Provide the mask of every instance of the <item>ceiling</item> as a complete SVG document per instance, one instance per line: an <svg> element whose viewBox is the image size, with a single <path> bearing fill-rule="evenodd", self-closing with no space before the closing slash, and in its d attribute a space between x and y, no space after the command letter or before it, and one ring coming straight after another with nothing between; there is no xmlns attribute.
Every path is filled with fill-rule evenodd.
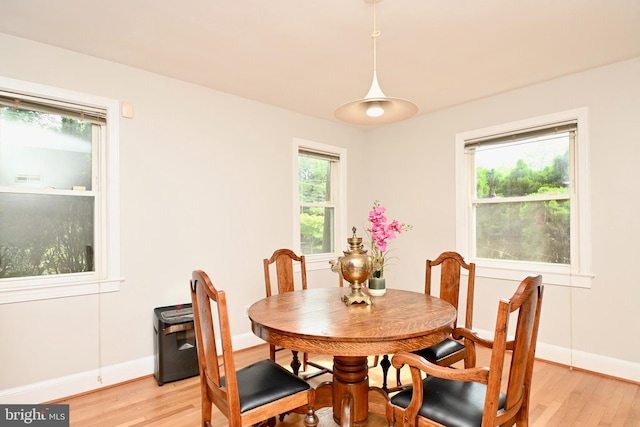
<svg viewBox="0 0 640 427"><path fill-rule="evenodd" d="M101 2L81 0L1 0L0 5L0 32L60 47L157 73L323 119L334 120L333 112L340 104L364 97L371 83L373 66L372 44L373 12L372 0L192 0L185 2L162 0L110 0ZM381 87L387 96L409 99L417 104L421 114L606 64L640 56L640 0L538 0L532 1L494 0L378 0L377 74Z"/></svg>

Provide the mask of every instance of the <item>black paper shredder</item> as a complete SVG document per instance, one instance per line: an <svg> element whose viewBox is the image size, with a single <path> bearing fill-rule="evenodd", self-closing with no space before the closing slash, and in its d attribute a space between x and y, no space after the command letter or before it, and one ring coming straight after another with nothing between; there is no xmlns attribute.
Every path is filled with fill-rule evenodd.
<svg viewBox="0 0 640 427"><path fill-rule="evenodd" d="M199 374L198 358L197 354L192 303L154 308L154 326L155 338L154 342L155 362L154 376L160 386L167 382L188 378Z"/></svg>

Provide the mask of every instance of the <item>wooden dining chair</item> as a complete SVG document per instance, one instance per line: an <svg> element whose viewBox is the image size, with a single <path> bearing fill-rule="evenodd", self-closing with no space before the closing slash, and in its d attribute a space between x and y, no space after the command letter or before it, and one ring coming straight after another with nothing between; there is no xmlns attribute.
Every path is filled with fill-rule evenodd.
<svg viewBox="0 0 640 427"><path fill-rule="evenodd" d="M516 424L521 427L528 426L529 405L532 375L543 293L542 275L526 277L509 300L503 299L499 302L493 341L483 338L467 328L455 328L453 337L464 338L468 357L475 357L475 345L491 348L490 366L452 369L432 363L414 353L398 353L392 358L393 367L407 365L411 368L412 386L398 393L389 400L386 413L389 426L403 427L414 426L449 426L482 427L510 425ZM517 312L517 318L514 331L508 329L510 316ZM511 352L511 364L505 362L507 351ZM503 373L507 384L503 387ZM505 364L508 368L504 373Z"/></svg>
<svg viewBox="0 0 640 427"><path fill-rule="evenodd" d="M466 263L459 253L451 251L441 253L434 261L426 259L425 282L425 294L432 295L432 279L435 267L440 267L440 276L439 297L453 305L458 312L463 294L465 299L464 310L464 327L471 330L473 326L473 308L475 281L475 263ZM464 340L455 340L450 337L432 346L413 352L440 366L450 366L464 359L465 368L472 367L475 362L472 358L466 358ZM467 270L464 293L461 292L462 270ZM397 389L402 388L400 377L402 369L397 369L396 374ZM454 323L454 329L458 325L458 317Z"/></svg>
<svg viewBox="0 0 640 427"><path fill-rule="evenodd" d="M269 297L273 294L272 283L272 273L271 269L275 264L276 293L292 292L296 289L307 289L306 264L304 255L299 256L289 249L277 249L269 259L264 259L263 261L265 280L266 296ZM301 365L303 371L306 372L309 365L319 370L305 376L306 380L327 373L332 373L332 370L320 364L310 360L307 353L303 353L301 364L296 350L291 350L293 358L291 364L291 368L295 375L298 375ZM280 351L285 349L269 344L270 360L276 362L276 352ZM294 261L300 269L299 275L296 275L294 271Z"/></svg>
<svg viewBox="0 0 640 427"><path fill-rule="evenodd" d="M268 359L262 360L236 371L227 308L226 296L224 290L216 290L208 275L199 269L192 273L190 284L194 315L201 387L202 427L210 427L215 424L212 420L212 405L216 406L228 420L228 425L234 427L252 425L268 420L270 425L275 425L275 417L286 412L296 412L305 414L304 424L308 426L317 426L318 419L313 410L315 390L305 381ZM222 348L222 367L219 363L215 332L216 328L220 331L219 341ZM217 316L212 313L212 305L217 310Z"/></svg>

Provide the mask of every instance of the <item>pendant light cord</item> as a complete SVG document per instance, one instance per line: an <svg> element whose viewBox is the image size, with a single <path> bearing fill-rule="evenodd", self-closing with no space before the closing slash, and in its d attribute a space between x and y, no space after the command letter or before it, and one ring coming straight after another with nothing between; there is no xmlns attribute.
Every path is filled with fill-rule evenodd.
<svg viewBox="0 0 640 427"><path fill-rule="evenodd" d="M377 72L377 38L380 34L380 32L377 28L377 23L376 4L376 0L373 0L373 31L371 34L373 41L373 66L374 76Z"/></svg>

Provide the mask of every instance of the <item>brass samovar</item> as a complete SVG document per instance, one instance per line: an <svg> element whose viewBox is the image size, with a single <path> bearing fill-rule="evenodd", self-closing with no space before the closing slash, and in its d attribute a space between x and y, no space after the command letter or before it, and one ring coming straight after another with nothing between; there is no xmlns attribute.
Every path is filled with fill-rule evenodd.
<svg viewBox="0 0 640 427"><path fill-rule="evenodd" d="M363 250L362 238L356 236L356 228L352 227L353 236L347 239L350 249L347 251L343 251L344 256L332 261L332 271L336 272L340 272L345 280L350 283L351 293L343 296L343 302L347 305L358 303L362 303L371 304L370 296L362 292L363 285L373 271L373 258L367 254L367 250Z"/></svg>

